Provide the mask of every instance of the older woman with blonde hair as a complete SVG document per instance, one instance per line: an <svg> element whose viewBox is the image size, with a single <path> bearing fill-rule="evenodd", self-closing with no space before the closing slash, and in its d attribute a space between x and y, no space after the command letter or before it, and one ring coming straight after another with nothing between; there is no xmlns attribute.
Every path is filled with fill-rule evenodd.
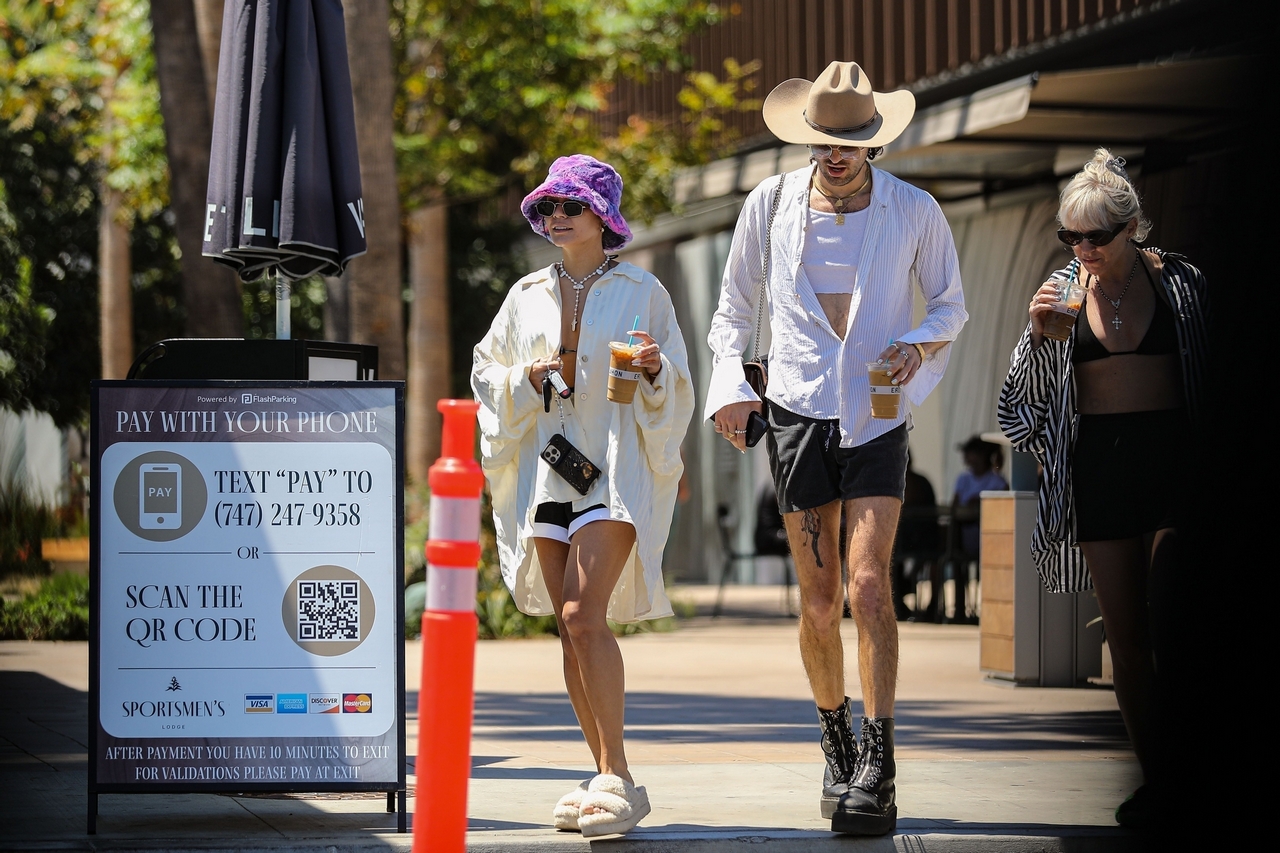
<svg viewBox="0 0 1280 853"><path fill-rule="evenodd" d="M1148 586L1172 569L1178 551L1177 532L1185 501L1183 466L1204 389L1208 306L1204 276L1178 254L1139 246L1151 229L1123 160L1102 147L1060 193L1058 238L1074 251L1074 259L1037 290L1029 304L1029 323L1014 351L998 405L998 422L1017 450L1030 450L1043 467L1032 550L1042 579L1051 592L1096 591L1112 659L1117 700L1146 783L1116 809L1116 820L1124 826L1151 826L1163 774L1159 767L1152 700L1155 670ZM1045 324L1059 298L1059 283L1070 279L1085 287L1085 301L1065 342L1045 337Z"/></svg>

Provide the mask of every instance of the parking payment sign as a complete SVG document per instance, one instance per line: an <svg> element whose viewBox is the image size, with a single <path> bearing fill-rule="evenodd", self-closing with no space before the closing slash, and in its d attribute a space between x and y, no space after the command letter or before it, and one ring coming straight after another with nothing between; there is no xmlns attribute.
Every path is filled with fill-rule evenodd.
<svg viewBox="0 0 1280 853"><path fill-rule="evenodd" d="M308 790L403 787L403 583L401 435L403 403L400 383L211 383L101 382L94 385L93 446L93 600L95 632L92 657L96 725L91 727L94 783L97 789L272 787Z"/></svg>

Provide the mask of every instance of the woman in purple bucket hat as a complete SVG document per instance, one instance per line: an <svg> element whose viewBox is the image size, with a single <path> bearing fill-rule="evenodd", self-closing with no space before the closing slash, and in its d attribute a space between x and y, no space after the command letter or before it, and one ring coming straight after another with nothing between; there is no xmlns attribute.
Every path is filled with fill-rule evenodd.
<svg viewBox="0 0 1280 853"><path fill-rule="evenodd" d="M516 282L473 356L472 386L478 402L483 465L490 488L502 573L519 610L530 615L554 614L558 623L568 695L599 772L560 799L553 811L554 827L592 836L629 832L651 809L645 788L634 785L623 747L624 674L621 652L606 620L626 623L672 615L663 586L661 563L683 466L679 449L693 410L694 396L686 351L669 294L655 276L606 252L623 248L633 237L619 209L623 181L612 167L584 154L557 158L544 182L523 200L522 211L534 229L562 251L561 260Z"/></svg>

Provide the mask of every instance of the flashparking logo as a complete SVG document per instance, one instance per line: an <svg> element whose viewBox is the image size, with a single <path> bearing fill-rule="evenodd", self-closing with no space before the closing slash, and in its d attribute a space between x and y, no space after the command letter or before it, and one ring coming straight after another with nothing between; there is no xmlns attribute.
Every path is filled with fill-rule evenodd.
<svg viewBox="0 0 1280 853"><path fill-rule="evenodd" d="M321 694L313 693L309 694L308 709L309 714L335 714L341 712L341 695L336 693L327 693Z"/></svg>
<svg viewBox="0 0 1280 853"><path fill-rule="evenodd" d="M275 712L275 698L274 694L246 694L244 698L244 712L248 714L271 714Z"/></svg>

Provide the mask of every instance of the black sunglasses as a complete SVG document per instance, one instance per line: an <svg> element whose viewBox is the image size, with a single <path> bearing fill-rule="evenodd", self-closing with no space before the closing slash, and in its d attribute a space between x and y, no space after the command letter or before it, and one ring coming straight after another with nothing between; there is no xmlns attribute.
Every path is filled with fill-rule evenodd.
<svg viewBox="0 0 1280 853"><path fill-rule="evenodd" d="M1102 229L1083 233L1062 228L1056 232L1059 240L1067 246L1074 247L1086 240L1096 247L1107 246L1129 223L1124 222L1109 231Z"/></svg>
<svg viewBox="0 0 1280 853"><path fill-rule="evenodd" d="M547 200L537 202L534 208L539 215L546 217L554 216L557 208L562 208L566 217L579 217L587 207L579 201L568 200L561 202L555 202Z"/></svg>

